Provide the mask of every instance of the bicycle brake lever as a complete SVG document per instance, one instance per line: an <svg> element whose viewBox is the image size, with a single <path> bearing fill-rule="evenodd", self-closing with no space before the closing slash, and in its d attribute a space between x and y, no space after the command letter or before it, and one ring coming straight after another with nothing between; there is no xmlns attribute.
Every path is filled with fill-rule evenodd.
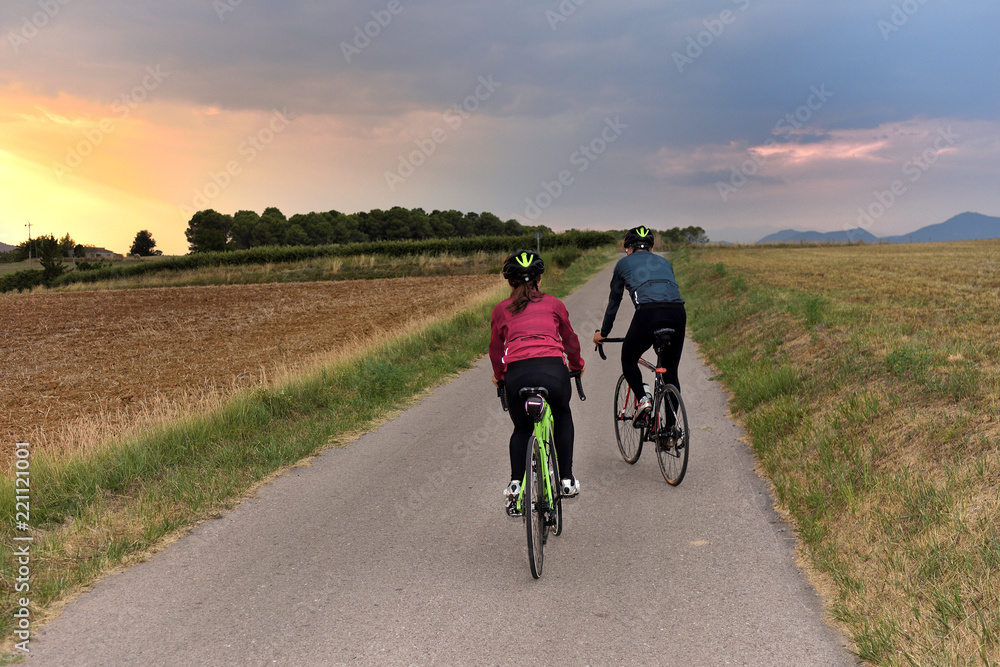
<svg viewBox="0 0 1000 667"><path fill-rule="evenodd" d="M598 351L603 361L604 360L608 360L603 350L603 346L600 342L595 345L595 350ZM599 333L601 329L597 329L594 333Z"/></svg>

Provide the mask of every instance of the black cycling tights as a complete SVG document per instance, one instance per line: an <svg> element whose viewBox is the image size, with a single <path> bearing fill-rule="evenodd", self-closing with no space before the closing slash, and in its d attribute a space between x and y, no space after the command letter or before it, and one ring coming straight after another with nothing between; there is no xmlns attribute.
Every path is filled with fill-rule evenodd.
<svg viewBox="0 0 1000 667"><path fill-rule="evenodd" d="M561 360L555 358L550 362L533 365L512 364L505 374L505 384L509 413L515 427L509 442L511 479L520 480L524 477L527 445L533 431L534 422L525 412L523 400L517 394L522 387L542 386L548 390L547 401L553 414L556 444L560 476L565 479L572 476L574 425L569 404L572 391L568 370Z"/></svg>
<svg viewBox="0 0 1000 667"><path fill-rule="evenodd" d="M686 312L682 304L672 304L661 307L649 307L636 310L621 348L621 361L624 376L635 395L640 397L644 394L642 375L638 365L639 358L652 347L654 340L653 331L667 327L672 328L675 332L667 349L664 361L667 372L664 379L669 384L673 384L680 390L678 371L684 340L686 325Z"/></svg>

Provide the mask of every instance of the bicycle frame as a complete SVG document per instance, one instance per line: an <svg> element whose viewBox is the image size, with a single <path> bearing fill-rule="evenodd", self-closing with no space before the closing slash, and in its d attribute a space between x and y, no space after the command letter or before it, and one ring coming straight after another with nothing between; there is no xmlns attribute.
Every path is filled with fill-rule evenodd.
<svg viewBox="0 0 1000 667"><path fill-rule="evenodd" d="M539 444L539 459L542 470L545 474L538 475L542 481L543 499L547 506L539 509L546 511L554 507L561 496L560 491L552 486L552 476L548 474L549 466L549 449L555 460L553 467L558 478L558 459L555 448L554 437L554 422L549 405L545 398L539 394L532 394L526 397L526 412L535 418L533 434ZM525 487L525 480L530 471L526 469L525 475L522 479L521 491L517 500L517 507L523 513L525 509L522 504Z"/></svg>
<svg viewBox="0 0 1000 667"><path fill-rule="evenodd" d="M657 399L665 391L666 383L663 379L663 375L667 372L666 368L657 366L642 358L638 359L639 365L653 371L654 375L654 383L652 395L652 401L654 406L658 405ZM646 418L648 424L643 427L643 431L645 439L650 439L656 436L657 432L658 423L657 414L650 412L651 416ZM638 398L634 396L630 386L626 391L626 405L629 401L635 406L638 402Z"/></svg>

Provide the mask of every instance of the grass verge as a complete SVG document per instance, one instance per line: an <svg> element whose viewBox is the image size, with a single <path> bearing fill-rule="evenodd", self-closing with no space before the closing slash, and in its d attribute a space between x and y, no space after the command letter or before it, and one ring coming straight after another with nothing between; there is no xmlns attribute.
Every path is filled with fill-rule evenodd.
<svg viewBox="0 0 1000 667"><path fill-rule="evenodd" d="M0 480L0 508L5 519L0 550L2 593L0 597L0 631L8 651L13 647L18 598L29 598L32 631L66 598L94 583L102 574L143 559L185 530L238 504L256 486L295 463L383 423L425 391L468 367L487 350L491 307L508 293L498 276L498 290L473 307L447 320L432 322L398 338L371 346L354 356L275 386L238 393L229 404L208 414L186 418L90 452L60 457L40 455L30 457L30 530L14 531L15 481L10 477ZM560 297L566 295L617 256L614 247L587 251L563 271L555 261L546 273L545 290ZM30 536L29 589L17 591L18 567L14 536Z"/></svg>
<svg viewBox="0 0 1000 667"><path fill-rule="evenodd" d="M995 298L1000 282L996 269L1000 244L981 243L973 245L870 246L827 248L696 250L676 252L673 259L689 311L689 330L731 394L731 410L744 425L764 476L771 481L777 502L797 526L804 562L818 588L827 596L831 617L845 630L862 660L875 665L1000 665L1000 373Z"/></svg>

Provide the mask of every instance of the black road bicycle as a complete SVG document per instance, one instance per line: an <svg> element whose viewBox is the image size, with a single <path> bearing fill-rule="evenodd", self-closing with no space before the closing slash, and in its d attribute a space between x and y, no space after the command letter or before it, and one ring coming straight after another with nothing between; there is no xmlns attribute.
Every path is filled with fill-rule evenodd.
<svg viewBox="0 0 1000 667"><path fill-rule="evenodd" d="M651 411L636 420L636 408L641 396L635 396L625 378L624 374L618 379L614 400L614 424L618 447L624 460L630 464L636 463L640 456L644 442L654 443L661 471L668 484L676 487L683 480L688 463L690 435L686 410L678 388L664 380L666 372L663 360L664 354L674 330L668 327L654 331L654 349L657 355L657 364L653 365L643 358L639 359L639 365L653 371L655 379L652 394L653 406ZM597 348L602 359L607 359L602 346L606 343L621 343L625 338L605 338Z"/></svg>

